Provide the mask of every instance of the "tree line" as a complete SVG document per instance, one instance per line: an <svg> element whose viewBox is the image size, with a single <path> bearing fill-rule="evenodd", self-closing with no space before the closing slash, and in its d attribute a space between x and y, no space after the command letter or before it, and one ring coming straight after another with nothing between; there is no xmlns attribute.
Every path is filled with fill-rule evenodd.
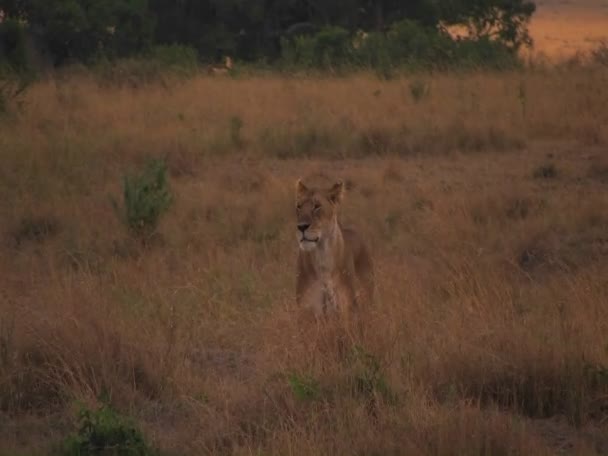
<svg viewBox="0 0 608 456"><path fill-rule="evenodd" d="M458 25L467 29L467 43L492 43L511 53L530 43L527 25L536 8L531 0L0 0L0 58L14 66L25 64L25 48L28 44L46 51L55 66L71 62L90 62L100 58L110 59L142 55L155 46L178 45L192 47L202 61L217 61L225 54L242 61L264 61L270 63L287 58L293 61L329 58L339 59L341 54L353 51L346 43L352 43L355 36L371 37L376 47L367 50L368 57L358 55L357 59L377 59L385 48L385 58L418 51L425 46L430 58L438 58L439 54L452 52L454 48L435 49L444 45L448 36L446 27ZM393 41L387 45L386 38L393 36ZM397 41L404 45L397 49Z"/></svg>

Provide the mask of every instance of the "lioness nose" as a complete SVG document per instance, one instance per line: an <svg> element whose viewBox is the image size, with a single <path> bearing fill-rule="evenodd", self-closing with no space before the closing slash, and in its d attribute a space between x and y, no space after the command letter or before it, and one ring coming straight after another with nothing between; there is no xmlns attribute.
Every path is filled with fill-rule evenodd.
<svg viewBox="0 0 608 456"><path fill-rule="evenodd" d="M300 230L303 234L310 226L310 224L302 223L304 224L298 224L297 226L298 230Z"/></svg>

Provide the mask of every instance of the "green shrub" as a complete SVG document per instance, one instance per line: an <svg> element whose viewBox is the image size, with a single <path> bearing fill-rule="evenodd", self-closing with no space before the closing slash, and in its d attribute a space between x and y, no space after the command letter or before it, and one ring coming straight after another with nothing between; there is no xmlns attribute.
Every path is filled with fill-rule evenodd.
<svg viewBox="0 0 608 456"><path fill-rule="evenodd" d="M331 68L335 66L340 66L350 62L352 53L352 44L350 38L350 34L347 30L340 27L331 26L321 29L315 37L315 46L314 44L315 55L318 60L318 66L325 68Z"/></svg>
<svg viewBox="0 0 608 456"><path fill-rule="evenodd" d="M79 427L77 432L66 439L63 443L60 454L64 456L110 455L115 456L149 456L159 454L146 443L140 430L129 420L122 417L109 406L105 405L96 410L82 409L79 413Z"/></svg>
<svg viewBox="0 0 608 456"><path fill-rule="evenodd" d="M283 61L289 65L304 68L332 69L337 68L353 62L353 51L350 34L347 30L340 27L330 26L321 29L319 32L311 36L297 36L292 40L283 39L281 42Z"/></svg>
<svg viewBox="0 0 608 456"><path fill-rule="evenodd" d="M318 382L313 378L307 375L300 375L296 373L293 373L288 376L288 383L294 396L301 401L312 401L318 399L320 396L320 388Z"/></svg>
<svg viewBox="0 0 608 456"><path fill-rule="evenodd" d="M161 45L153 47L149 52L148 57L159 64L161 68L174 71L190 73L196 71L198 64L198 52L195 48L176 44L170 45Z"/></svg>
<svg viewBox="0 0 608 456"><path fill-rule="evenodd" d="M364 68L373 69L383 78L388 79L391 77L392 61L388 45L387 37L382 33L374 32L368 34L366 38L361 43L358 49L354 51L355 60L357 65Z"/></svg>
<svg viewBox="0 0 608 456"><path fill-rule="evenodd" d="M445 62L446 57L453 42L450 38L444 35L436 29L423 26L411 20L403 20L392 25L387 35L388 52L392 60L400 64L404 64L420 66L428 66L440 64Z"/></svg>
<svg viewBox="0 0 608 456"><path fill-rule="evenodd" d="M166 76L174 76L187 78L195 75L198 70L198 54L195 48L177 45L154 46L140 57L116 59L110 59L103 57L97 59L91 66L101 85L138 87L152 83L166 83Z"/></svg>
<svg viewBox="0 0 608 456"><path fill-rule="evenodd" d="M477 39L464 39L454 43L454 60L460 67L481 68L487 68L499 70L513 69L521 64L521 63L516 53L500 41L492 40L488 37L481 37Z"/></svg>
<svg viewBox="0 0 608 456"><path fill-rule="evenodd" d="M0 22L0 65L4 65L13 71L22 71L28 68L27 61L25 29L22 23L12 19L8 19Z"/></svg>
<svg viewBox="0 0 608 456"><path fill-rule="evenodd" d="M123 183L123 212L121 217L129 230L135 236L145 240L154 234L162 214L166 212L172 202L172 198L167 180L167 169L165 163L160 160L150 160L140 174L125 177Z"/></svg>

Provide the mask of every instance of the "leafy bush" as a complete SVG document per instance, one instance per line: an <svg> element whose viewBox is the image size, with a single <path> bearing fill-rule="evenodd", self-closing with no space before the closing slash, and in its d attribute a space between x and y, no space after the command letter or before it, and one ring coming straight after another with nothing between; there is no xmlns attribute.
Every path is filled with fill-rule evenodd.
<svg viewBox="0 0 608 456"><path fill-rule="evenodd" d="M283 39L281 42L283 59L288 64L304 68L317 68L326 69L339 67L352 62L353 51L350 34L347 30L340 27L333 26L322 29L314 35L310 36L297 36L292 40Z"/></svg>
<svg viewBox="0 0 608 456"><path fill-rule="evenodd" d="M460 67L479 68L489 68L499 70L511 69L517 67L521 62L515 52L500 41L492 40L487 37L482 37L475 39L465 39L455 42L453 58L454 62Z"/></svg>
<svg viewBox="0 0 608 456"><path fill-rule="evenodd" d="M196 49L187 46L173 45L153 47L141 57L111 60L104 57L96 60L92 69L102 85L139 87L150 83L165 82L167 76L190 77L198 71L198 54Z"/></svg>
<svg viewBox="0 0 608 456"><path fill-rule="evenodd" d="M170 45L161 45L153 47L149 52L148 56L152 60L156 62L163 68L176 71L194 72L198 66L198 53L196 49L192 47L175 44Z"/></svg>
<svg viewBox="0 0 608 456"><path fill-rule="evenodd" d="M55 64L63 64L75 62L88 63L101 56L112 57L123 57L137 54L148 48L152 42L154 18L149 9L146 1L101 1L95 2L79 0L57 0L49 1L16 2L3 3L6 14L10 17L26 21L51 54Z"/></svg>
<svg viewBox="0 0 608 456"><path fill-rule="evenodd" d="M339 66L349 62L352 51L352 46L350 38L350 33L345 29L333 26L324 28L315 36L314 49L316 58L319 66L323 68L330 68L334 66Z"/></svg>
<svg viewBox="0 0 608 456"><path fill-rule="evenodd" d="M451 38L434 28L425 27L411 20L403 20L392 25L387 35L388 41L389 54L392 60L401 64L418 65L427 66L435 64L444 63L449 52L454 43Z"/></svg>
<svg viewBox="0 0 608 456"><path fill-rule="evenodd" d="M394 68L418 68L427 69L457 67L473 68L482 67L497 69L514 68L519 62L516 53L503 42L491 39L486 36L457 40L439 28L424 25L408 19L393 23L386 33L374 32L368 34L352 36L347 30L339 27L325 27L314 35L299 36L292 40L283 39L282 43L283 62L292 67L307 69L333 69L347 67L371 68L377 71L381 77L390 78ZM353 40L357 42L355 47Z"/></svg>
<svg viewBox="0 0 608 456"><path fill-rule="evenodd" d="M313 378L307 375L300 375L296 373L293 373L288 376L288 383L294 396L301 401L312 401L318 399L320 396L320 390L319 383Z"/></svg>
<svg viewBox="0 0 608 456"><path fill-rule="evenodd" d="M0 63L13 71L24 71L27 67L27 63L25 30L22 24L15 20L8 19L0 23Z"/></svg>
<svg viewBox="0 0 608 456"><path fill-rule="evenodd" d="M144 240L153 235L158 225L160 218L170 206L172 199L167 180L167 169L165 163L159 160L150 160L141 173L133 176L125 176L123 184L123 210L122 219L132 234Z"/></svg>
<svg viewBox="0 0 608 456"><path fill-rule="evenodd" d="M354 52L355 58L358 65L367 68L375 69L380 75L386 78L390 77L392 66L392 61L387 42L387 37L382 33L375 32L367 35L367 37L362 41L360 46Z"/></svg>
<svg viewBox="0 0 608 456"><path fill-rule="evenodd" d="M77 433L68 437L63 443L61 450L61 456L111 455L116 456L149 456L159 454L149 447L142 434L131 421L122 417L106 404L96 410L82 409L79 414L79 428Z"/></svg>

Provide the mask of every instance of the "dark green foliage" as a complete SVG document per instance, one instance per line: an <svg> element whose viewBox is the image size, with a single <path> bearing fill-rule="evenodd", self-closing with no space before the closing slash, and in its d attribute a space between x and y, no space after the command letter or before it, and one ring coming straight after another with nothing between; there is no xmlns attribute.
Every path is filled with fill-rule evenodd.
<svg viewBox="0 0 608 456"><path fill-rule="evenodd" d="M444 60L452 45L452 40L446 35L442 33L433 27L425 27L417 23L410 20L403 20L392 25L387 35L389 51L392 61L402 63L431 62L439 62Z"/></svg>
<svg viewBox="0 0 608 456"><path fill-rule="evenodd" d="M131 421L122 417L106 404L96 410L91 410L84 408L79 412L79 427L77 432L69 437L64 441L60 452L60 456L81 456L96 455L119 456L150 456L159 454L149 447L142 434Z"/></svg>
<svg viewBox="0 0 608 456"><path fill-rule="evenodd" d="M289 65L306 68L333 69L337 67L352 63L353 51L350 34L347 30L340 27L323 27L318 33L309 36L305 35L297 36L292 40L285 39L281 42L283 59Z"/></svg>
<svg viewBox="0 0 608 456"><path fill-rule="evenodd" d="M288 383L294 396L299 400L304 401L310 401L318 399L320 396L320 388L318 382L313 378L307 375L301 375L293 373L288 376Z"/></svg>
<svg viewBox="0 0 608 456"><path fill-rule="evenodd" d="M4 67L13 71L23 71L27 69L26 38L25 29L24 25L13 19L8 19L0 23L0 67Z"/></svg>
<svg viewBox="0 0 608 456"><path fill-rule="evenodd" d="M328 0L321 2L286 0L280 2L229 0L22 0L0 0L0 9L8 16L1 27L11 38L10 54L14 64L23 65L22 42L15 24L28 24L28 32L35 42L48 48L57 65L73 61L86 62L100 58L131 57L140 55L153 46L175 45L192 47L206 61L220 61L225 54L241 60L260 61L275 61L280 58L302 67L331 68L355 64L374 68L389 76L391 65L430 63L444 65L458 59L473 60L477 64L496 60L496 52L507 54L530 42L526 26L536 7L528 0ZM458 46L443 30L443 25L465 25L470 30L470 39ZM352 39L358 30L367 32L368 38L354 53Z"/></svg>
<svg viewBox="0 0 608 456"><path fill-rule="evenodd" d="M192 72L196 70L198 66L198 55L196 49L192 47L174 44L170 45L161 45L152 47L148 53L148 57L159 64L162 68L180 71Z"/></svg>
<svg viewBox="0 0 608 456"><path fill-rule="evenodd" d="M342 67L359 67L376 69L383 77L390 77L391 70L396 68L425 69L440 69L454 67L474 68L479 67L499 69L511 68L518 64L517 55L508 45L485 36L458 40L452 39L447 33L436 27L425 26L410 20L404 20L392 24L386 33L374 32L361 39L338 27L323 28L316 34L296 37L294 40L282 40L282 53L284 62L287 66L305 69L334 69ZM352 45L354 41L359 41L357 46Z"/></svg>
<svg viewBox="0 0 608 456"><path fill-rule="evenodd" d="M57 65L73 61L87 62L99 57L117 57L131 55L146 49L152 42L153 22L147 0L32 0L25 2L16 2L8 0L0 0L0 9L4 9L10 18L26 21L38 42L47 45Z"/></svg>
<svg viewBox="0 0 608 456"><path fill-rule="evenodd" d="M145 240L154 234L162 214L166 212L172 202L172 198L167 180L167 169L165 163L159 160L150 160L140 174L125 176L123 184L123 210L122 219L132 234Z"/></svg>

